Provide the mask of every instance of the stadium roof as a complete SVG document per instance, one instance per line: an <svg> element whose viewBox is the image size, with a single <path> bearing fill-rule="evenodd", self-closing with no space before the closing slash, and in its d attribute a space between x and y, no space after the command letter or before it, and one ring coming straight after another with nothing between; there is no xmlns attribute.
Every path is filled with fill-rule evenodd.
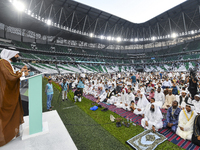
<svg viewBox="0 0 200 150"><path fill-rule="evenodd" d="M170 38L177 35L188 36L188 33L198 33L194 30L200 30L200 0L189 0L159 15L144 23L139 24L133 23L124 19L89 6L79 3L75 1L67 0L21 0L25 7L25 12L19 12L15 9L13 4L9 1L0 1L0 18L1 22L7 25L33 31L40 34L52 36L56 37L51 41L55 41L59 37L72 40L83 41L91 43L100 43L104 44L117 43L117 41L112 41L112 37L119 41L121 45L126 45L133 44L134 41L149 39L166 40L164 37L168 36Z"/></svg>
<svg viewBox="0 0 200 150"><path fill-rule="evenodd" d="M137 23L143 23L168 10L186 1L187 0L99 0L101 1L95 0L74 0L76 1L86 5L90 6L117 16L130 21L130 22Z"/></svg>

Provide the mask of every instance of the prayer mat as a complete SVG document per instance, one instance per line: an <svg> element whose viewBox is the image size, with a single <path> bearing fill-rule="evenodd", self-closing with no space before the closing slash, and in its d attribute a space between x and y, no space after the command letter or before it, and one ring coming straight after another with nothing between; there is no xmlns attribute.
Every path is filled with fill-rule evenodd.
<svg viewBox="0 0 200 150"><path fill-rule="evenodd" d="M137 150L154 150L158 145L162 143L166 140L168 139L163 135L157 132L155 133L151 130L147 130L135 136L127 141L128 144Z"/></svg>

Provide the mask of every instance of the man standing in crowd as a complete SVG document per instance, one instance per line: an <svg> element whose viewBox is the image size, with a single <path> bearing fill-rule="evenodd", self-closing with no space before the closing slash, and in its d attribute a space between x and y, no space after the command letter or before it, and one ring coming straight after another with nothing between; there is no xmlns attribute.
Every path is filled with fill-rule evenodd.
<svg viewBox="0 0 200 150"><path fill-rule="evenodd" d="M66 79L64 79L62 85L61 83L62 91L62 98L63 102L65 98L67 101L67 94L69 90L69 86L67 82L66 83Z"/></svg>
<svg viewBox="0 0 200 150"><path fill-rule="evenodd" d="M198 82L197 78L196 78L194 73L191 73L189 81L189 85L188 90L191 94L193 100L194 99L194 95L197 94L197 82Z"/></svg>
<svg viewBox="0 0 200 150"><path fill-rule="evenodd" d="M46 86L45 92L47 96L47 110L50 111L52 110L53 106L51 106L51 102L53 97L54 92L53 89L52 80L50 77L48 80L48 84Z"/></svg>
<svg viewBox="0 0 200 150"><path fill-rule="evenodd" d="M136 77L132 72L131 75L131 82L133 87L136 82Z"/></svg>

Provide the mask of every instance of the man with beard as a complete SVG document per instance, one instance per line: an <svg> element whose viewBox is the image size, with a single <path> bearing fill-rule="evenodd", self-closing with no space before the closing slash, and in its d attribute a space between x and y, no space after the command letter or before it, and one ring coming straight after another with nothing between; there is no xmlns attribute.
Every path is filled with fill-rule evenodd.
<svg viewBox="0 0 200 150"><path fill-rule="evenodd" d="M155 132L159 129L163 127L162 117L163 118L160 108L155 104L155 103L151 103L153 104L149 105L149 109L146 111L145 112L145 119L144 117L141 121L141 125L148 130L151 130L152 128L153 132Z"/></svg>
<svg viewBox="0 0 200 150"><path fill-rule="evenodd" d="M194 100L192 102L195 108L196 113L199 114L200 114L200 97L197 93L194 97Z"/></svg>
<svg viewBox="0 0 200 150"><path fill-rule="evenodd" d="M176 131L178 123L179 115L181 110L178 106L178 102L177 101L173 101L172 106L173 107L170 107L167 111L167 116L165 121L164 122L163 127L165 128L169 127L167 128L171 128L172 131L176 133Z"/></svg>
<svg viewBox="0 0 200 150"><path fill-rule="evenodd" d="M193 110L193 105L188 103L187 105L186 103L186 108L181 111L179 115L178 127L176 133L178 135L185 140L186 140L186 139L191 141L193 132L193 128L194 122L196 116L196 112L194 111Z"/></svg>
<svg viewBox="0 0 200 150"><path fill-rule="evenodd" d="M186 95L186 91L183 90L181 93L181 97L180 95L178 100L179 108L184 109L187 103L191 103L191 99Z"/></svg>
<svg viewBox="0 0 200 150"><path fill-rule="evenodd" d="M28 71L26 66L25 66L20 70L22 71L15 71L13 66L12 66L11 62L17 62L19 57L18 51L13 51L5 49L3 49L1 53L0 68L0 120L0 147L6 144L11 141L14 137L19 136L19 127L23 122L23 111L21 99L20 94L20 77L28 75Z"/></svg>

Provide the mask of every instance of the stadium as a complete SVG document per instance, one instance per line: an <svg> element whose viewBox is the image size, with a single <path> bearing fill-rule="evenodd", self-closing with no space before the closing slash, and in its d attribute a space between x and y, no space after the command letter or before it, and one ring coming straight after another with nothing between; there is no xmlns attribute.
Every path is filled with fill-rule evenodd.
<svg viewBox="0 0 200 150"><path fill-rule="evenodd" d="M138 135L142 135L144 129L141 121L143 117L125 109L111 103L109 104L100 98L102 90L100 85L106 85L110 81L109 89L112 89L113 79L115 80L115 86L121 84L129 89L129 75L131 80L132 90L134 97L134 103L139 103L135 99L141 86L142 89L145 82L145 95L149 101L150 94L146 91L148 86L148 82L158 86L155 90L159 89L159 84L161 84L164 92L166 86L161 83L165 82L165 76L174 83L176 81L176 87L181 86L181 82L188 87L187 93L190 94L191 103L199 92L199 87L194 95L190 92L193 78L190 79L191 72L195 72L195 78L198 86L199 73L200 47L200 0L188 0L166 11L143 23L135 23L91 6L76 1L70 0L0 0L0 53L6 49L19 52L20 61L12 62L14 69L19 70L25 66L30 70L29 77L42 74L42 110L43 114L53 112L58 114L58 123L60 118L63 133L67 134L69 141L65 138L65 134L61 135L62 131L54 130L58 133L50 133L54 129L48 121L49 127L49 133L24 140L17 138L4 146L0 149L4 150L11 149L58 149L103 150L148 149L177 149L198 150L200 147L186 138L184 138L168 129L159 129L156 136L163 136L164 140L150 147L138 146L133 146L128 140ZM20 91L24 113L24 117L28 117L30 113L28 106L30 107L30 97L31 90L29 82L24 79L20 83ZM52 101L53 111L47 108L48 102L45 88L48 82L50 78L53 84L54 94ZM77 103L74 97L75 92L78 88L82 76L86 88L82 88L82 101ZM128 122L130 122L131 127L116 127L115 122L111 122L110 115ZM66 79L69 84L66 101L61 96L63 91L62 82ZM163 108L161 110L163 117L164 122L169 110ZM88 93L91 85L98 89L96 93ZM183 91L181 87L175 95L177 102L179 97ZM89 109L95 105L99 107L95 112ZM132 75L136 75L138 81L133 83ZM47 135L54 137L52 143ZM102 107L107 109L105 112L100 110ZM160 80L160 74L164 76ZM4 100L2 96L0 103ZM181 74L186 74L183 78ZM95 87L96 83L100 87ZM199 113L196 109L197 117ZM0 147L1 145L1 135L0 137ZM172 83L169 87L173 88ZM124 83L127 78L127 84ZM43 118L47 119L44 114ZM142 80L146 77L146 81Z"/></svg>

